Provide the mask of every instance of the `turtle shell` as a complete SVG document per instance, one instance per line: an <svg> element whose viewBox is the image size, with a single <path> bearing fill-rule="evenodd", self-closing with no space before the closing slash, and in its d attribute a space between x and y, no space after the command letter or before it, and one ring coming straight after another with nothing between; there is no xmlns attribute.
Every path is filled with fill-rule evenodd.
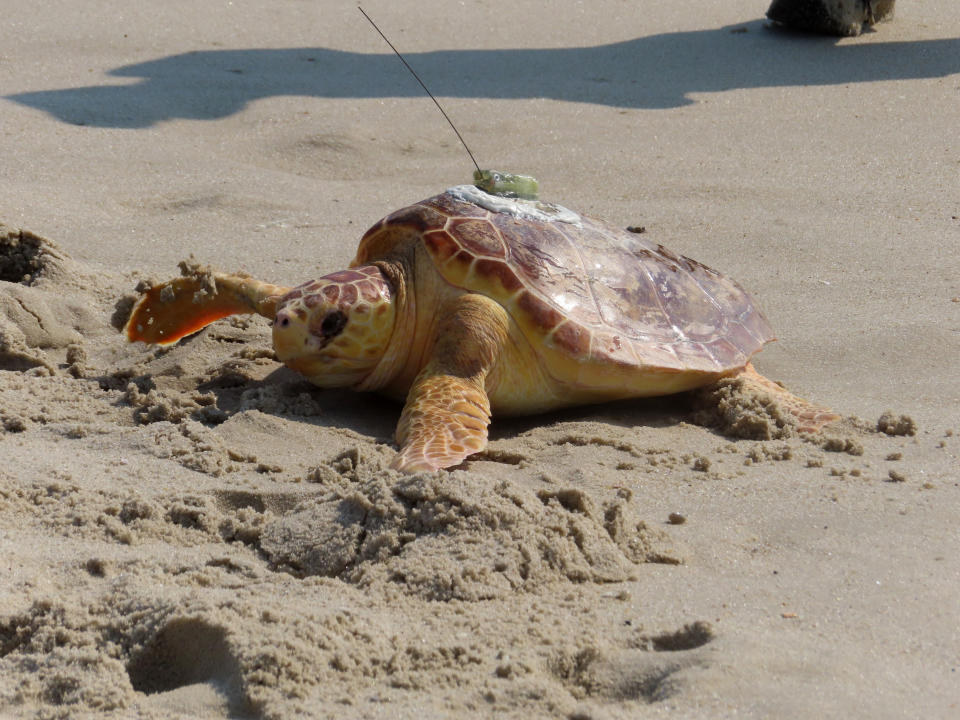
<svg viewBox="0 0 960 720"><path fill-rule="evenodd" d="M485 294L501 303L531 342L581 362L655 368L670 371L722 373L741 367L774 336L768 323L751 298L736 282L692 259L678 255L644 237L568 211L558 214L563 220L510 209L504 201L483 207L454 189L388 215L363 237L354 264L362 264L390 254L397 230L417 233L444 280L458 288Z"/></svg>

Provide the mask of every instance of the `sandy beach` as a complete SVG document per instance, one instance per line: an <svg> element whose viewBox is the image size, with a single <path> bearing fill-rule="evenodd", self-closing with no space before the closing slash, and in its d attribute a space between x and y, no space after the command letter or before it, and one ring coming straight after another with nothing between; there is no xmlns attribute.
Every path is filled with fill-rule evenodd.
<svg viewBox="0 0 960 720"><path fill-rule="evenodd" d="M894 20L852 39L817 37L777 29L765 20L766 0L675 3L512 3L369 0L364 6L438 97L483 166L536 175L544 198L621 227L644 226L646 237L732 276L753 294L779 338L754 359L761 373L844 416L820 435L802 435L762 418L744 430L727 416L758 411L733 388L493 421L488 450L453 470L404 476L388 469L400 405L377 395L316 388L275 360L267 320L249 315L221 321L167 349L127 343L119 332L140 287L175 276L184 259L290 286L348 266L362 233L387 213L471 180L472 164L445 121L351 2L5 3L0 38L0 716L15 718L725 718L946 718L960 716L960 142L960 8L946 0L900 0Z"/></svg>

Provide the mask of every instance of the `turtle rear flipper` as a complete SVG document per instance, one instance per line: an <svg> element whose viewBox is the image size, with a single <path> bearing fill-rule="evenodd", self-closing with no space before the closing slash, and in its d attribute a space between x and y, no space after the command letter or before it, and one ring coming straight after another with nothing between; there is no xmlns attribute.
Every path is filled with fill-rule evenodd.
<svg viewBox="0 0 960 720"><path fill-rule="evenodd" d="M162 345L169 345L219 319L236 314L258 313L273 320L279 299L288 292L289 288L276 286L239 275L225 275L217 273L198 273L174 279L150 288L136 304L126 325L124 331L130 342L140 341Z"/></svg>
<svg viewBox="0 0 960 720"><path fill-rule="evenodd" d="M755 390L765 392L775 399L778 405L796 419L796 429L801 432L817 432L827 425L841 419L842 416L833 412L828 408L810 402L792 393L782 386L758 373L750 362L734 376Z"/></svg>

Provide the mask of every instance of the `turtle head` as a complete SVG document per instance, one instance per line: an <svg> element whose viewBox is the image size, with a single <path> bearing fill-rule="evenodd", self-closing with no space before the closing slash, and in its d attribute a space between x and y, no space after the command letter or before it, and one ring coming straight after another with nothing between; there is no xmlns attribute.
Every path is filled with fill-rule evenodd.
<svg viewBox="0 0 960 720"><path fill-rule="evenodd" d="M383 357L393 332L395 312L391 289L378 267L370 265L334 273L296 287L280 299L273 325L273 342L278 359L320 387L346 387L356 385L371 373Z"/></svg>

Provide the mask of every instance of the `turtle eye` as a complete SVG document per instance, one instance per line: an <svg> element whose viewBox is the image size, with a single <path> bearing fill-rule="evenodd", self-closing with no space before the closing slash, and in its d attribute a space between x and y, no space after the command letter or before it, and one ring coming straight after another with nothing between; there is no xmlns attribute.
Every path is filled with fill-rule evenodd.
<svg viewBox="0 0 960 720"><path fill-rule="evenodd" d="M320 326L320 331L324 338L328 339L340 334L346 325L348 320L347 315L338 309L327 314Z"/></svg>

